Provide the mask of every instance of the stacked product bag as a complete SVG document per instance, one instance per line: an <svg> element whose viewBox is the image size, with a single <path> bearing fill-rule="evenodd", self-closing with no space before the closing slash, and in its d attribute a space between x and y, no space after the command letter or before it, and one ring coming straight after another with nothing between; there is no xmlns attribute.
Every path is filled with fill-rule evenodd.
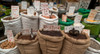
<svg viewBox="0 0 100 54"><path fill-rule="evenodd" d="M32 28L34 30L38 30L38 13L36 12L34 12L33 16L29 16L28 17L27 12L23 12L21 13L22 25L23 29L27 29Z"/></svg>
<svg viewBox="0 0 100 54"><path fill-rule="evenodd" d="M41 54L39 45L38 41L37 36L34 35L33 39L31 36L32 35L22 35L22 33L18 33L15 37L15 41L21 53L22 54Z"/></svg>
<svg viewBox="0 0 100 54"><path fill-rule="evenodd" d="M62 31L62 32L65 37L62 50L61 54L84 54L87 49L90 45L90 38L87 34L82 32L83 33L79 33L78 30L75 30L73 29L68 32L70 33L66 33Z"/></svg>
<svg viewBox="0 0 100 54"><path fill-rule="evenodd" d="M63 43L64 36L62 35L61 31L47 31L39 30L37 36L38 34L39 44L40 42L40 47L42 51L42 54L60 54L60 53Z"/></svg>
<svg viewBox="0 0 100 54"><path fill-rule="evenodd" d="M56 14L52 14L51 19L50 16L43 16L41 13L39 17L40 18L40 22L39 29L42 29L44 25L58 25L58 16Z"/></svg>
<svg viewBox="0 0 100 54"><path fill-rule="evenodd" d="M0 41L0 54L20 54L20 53L15 43L8 42L7 38L6 40L5 38L4 40Z"/></svg>
<svg viewBox="0 0 100 54"><path fill-rule="evenodd" d="M6 34L6 30L12 30L14 34L15 35L20 32L22 28L21 21L20 17L16 18L12 18L11 16L7 16L1 19L1 20L3 23L5 27L5 36Z"/></svg>
<svg viewBox="0 0 100 54"><path fill-rule="evenodd" d="M91 38L91 44L89 48L88 46L87 52L86 50L85 54L100 54L100 42L99 42L93 38Z"/></svg>

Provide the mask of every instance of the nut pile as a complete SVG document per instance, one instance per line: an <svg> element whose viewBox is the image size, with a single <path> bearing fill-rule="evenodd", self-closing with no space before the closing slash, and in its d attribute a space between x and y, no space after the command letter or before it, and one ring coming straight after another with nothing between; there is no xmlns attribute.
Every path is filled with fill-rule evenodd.
<svg viewBox="0 0 100 54"><path fill-rule="evenodd" d="M4 41L4 42L0 44L0 48L4 49L8 49L13 48L17 45L16 44L12 42Z"/></svg>

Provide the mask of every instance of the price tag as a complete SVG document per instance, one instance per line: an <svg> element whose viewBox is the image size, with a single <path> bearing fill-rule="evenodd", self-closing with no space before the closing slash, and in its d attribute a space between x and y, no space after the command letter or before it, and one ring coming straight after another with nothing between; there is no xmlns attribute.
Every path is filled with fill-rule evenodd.
<svg viewBox="0 0 100 54"><path fill-rule="evenodd" d="M94 10L92 9L87 19L90 20L94 20L95 17L97 13L97 10Z"/></svg>
<svg viewBox="0 0 100 54"><path fill-rule="evenodd" d="M34 14L34 7L30 7L28 8L27 9L27 13L30 17L31 16Z"/></svg>
<svg viewBox="0 0 100 54"><path fill-rule="evenodd" d="M9 42L14 42L14 38L12 30L8 30L6 31L7 35L7 38Z"/></svg>
<svg viewBox="0 0 100 54"><path fill-rule="evenodd" d="M49 8L52 8L53 6L53 2L49 2Z"/></svg>
<svg viewBox="0 0 100 54"><path fill-rule="evenodd" d="M31 33L31 29L23 29L22 31L22 35L30 35Z"/></svg>
<svg viewBox="0 0 100 54"><path fill-rule="evenodd" d="M70 8L69 6L69 14L74 14L75 8L75 6L71 6Z"/></svg>
<svg viewBox="0 0 100 54"><path fill-rule="evenodd" d="M59 31L60 30L60 26L56 25L44 25L44 26L43 30L46 31Z"/></svg>
<svg viewBox="0 0 100 54"><path fill-rule="evenodd" d="M45 16L49 16L49 10L48 3L41 3L42 15Z"/></svg>
<svg viewBox="0 0 100 54"><path fill-rule="evenodd" d="M94 9L100 11L100 6L98 6Z"/></svg>
<svg viewBox="0 0 100 54"><path fill-rule="evenodd" d="M40 10L40 1L36 1L36 0L34 2L34 7L38 10Z"/></svg>
<svg viewBox="0 0 100 54"><path fill-rule="evenodd" d="M12 18L16 18L19 17L19 6L11 6L11 14Z"/></svg>
<svg viewBox="0 0 100 54"><path fill-rule="evenodd" d="M27 1L22 1L21 4L21 8L22 10L26 10L27 8Z"/></svg>
<svg viewBox="0 0 100 54"><path fill-rule="evenodd" d="M74 28L73 26L65 26L65 27L64 31L68 33L68 32Z"/></svg>
<svg viewBox="0 0 100 54"><path fill-rule="evenodd" d="M83 30L82 26L74 26L74 29L79 31L81 34L82 29Z"/></svg>
<svg viewBox="0 0 100 54"><path fill-rule="evenodd" d="M80 23L81 19L82 19L82 15L77 15L75 18L74 22L76 23Z"/></svg>
<svg viewBox="0 0 100 54"><path fill-rule="evenodd" d="M62 21L67 22L67 15L64 15L63 13L62 17Z"/></svg>
<svg viewBox="0 0 100 54"><path fill-rule="evenodd" d="M90 30L88 29L84 29L81 31L88 34L88 36L90 36Z"/></svg>

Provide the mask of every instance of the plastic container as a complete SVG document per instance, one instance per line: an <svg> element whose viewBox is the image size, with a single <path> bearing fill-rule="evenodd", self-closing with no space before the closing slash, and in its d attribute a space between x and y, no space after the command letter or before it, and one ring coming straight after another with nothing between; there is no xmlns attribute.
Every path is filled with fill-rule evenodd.
<svg viewBox="0 0 100 54"><path fill-rule="evenodd" d="M42 14L40 14L39 19L40 17L40 22L39 29L42 29L44 25L58 25L58 16L56 14L52 14L57 17L53 19L48 19L42 16Z"/></svg>

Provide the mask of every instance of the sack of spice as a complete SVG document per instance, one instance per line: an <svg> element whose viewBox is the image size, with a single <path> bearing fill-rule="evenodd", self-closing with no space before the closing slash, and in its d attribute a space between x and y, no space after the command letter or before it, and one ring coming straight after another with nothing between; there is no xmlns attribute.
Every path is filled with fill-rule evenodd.
<svg viewBox="0 0 100 54"><path fill-rule="evenodd" d="M22 35L22 33L18 33L15 37L15 41L21 53L22 54L41 54L40 51L40 49L38 41L37 36L34 36L32 39L31 35Z"/></svg>
<svg viewBox="0 0 100 54"><path fill-rule="evenodd" d="M91 44L89 48L88 46L87 52L86 50L85 54L100 54L100 42L99 42L93 38L91 38Z"/></svg>
<svg viewBox="0 0 100 54"><path fill-rule="evenodd" d="M27 12L22 12L21 15L22 22L23 26L22 25L23 29L32 28L34 30L38 30L38 13L36 12L34 12L33 16L29 16L28 17Z"/></svg>
<svg viewBox="0 0 100 54"><path fill-rule="evenodd" d="M21 31L22 27L20 17L16 18L12 18L11 16L7 16L1 19L1 20L3 23L5 27L5 36L6 34L6 30L12 30L14 34L15 35Z"/></svg>
<svg viewBox="0 0 100 54"><path fill-rule="evenodd" d="M62 32L65 37L63 46L61 54L84 54L86 50L90 45L90 38L87 34L82 32L83 33L79 33L79 31L77 30L73 30L75 29L71 30L70 29L69 33L66 33L62 31Z"/></svg>
<svg viewBox="0 0 100 54"><path fill-rule="evenodd" d="M55 7L49 9L50 11L50 13L54 13L54 14L58 15L58 9Z"/></svg>
<svg viewBox="0 0 100 54"><path fill-rule="evenodd" d="M5 40L0 41L0 54L20 54L20 53L15 43L11 42L10 41L9 43L7 39L3 39Z"/></svg>
<svg viewBox="0 0 100 54"><path fill-rule="evenodd" d="M59 54L61 50L63 42L64 37L60 31L44 31L40 30L40 32L39 30L37 35L39 39L40 47L42 51L42 54Z"/></svg>

